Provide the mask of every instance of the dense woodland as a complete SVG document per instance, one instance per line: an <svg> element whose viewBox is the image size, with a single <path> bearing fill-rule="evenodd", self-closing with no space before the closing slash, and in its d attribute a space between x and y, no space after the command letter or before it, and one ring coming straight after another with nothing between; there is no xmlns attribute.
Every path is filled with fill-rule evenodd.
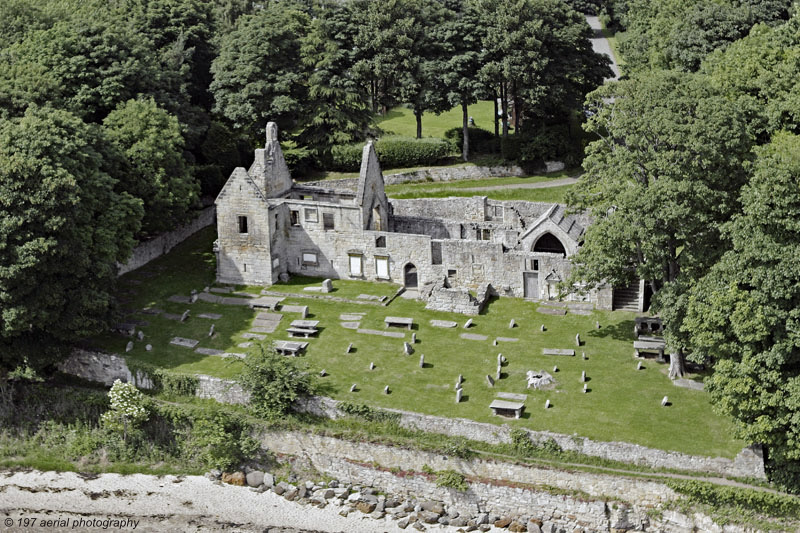
<svg viewBox="0 0 800 533"><path fill-rule="evenodd" d="M278 121L291 164L327 167L334 149L378 135L372 117L400 103L412 107L422 135L424 114L463 107L462 155L469 156L468 106L482 99L499 99L501 118L514 106L516 122L495 124L498 137L528 139L530 151L585 105L590 116L586 128L593 138L582 164L586 172L569 201L595 214L570 283L625 283L645 278L653 295L653 309L666 320L672 377L682 376L686 358L712 369L705 382L717 408L736 419L743 440L765 444L773 481L797 491L800 478L800 172L800 61L800 20L786 0L610 0L606 2L546 0L351 0L346 2L215 0L4 0L0 14L0 400L8 401L8 376L22 365L45 371L74 342L107 328L115 313L116 262L125 260L137 241L186 221L203 197L216 194L232 167L246 163L252 148L262 143L266 120ZM609 72L606 60L590 51L588 25L574 8L596 12L619 33L624 80L597 88Z"/></svg>

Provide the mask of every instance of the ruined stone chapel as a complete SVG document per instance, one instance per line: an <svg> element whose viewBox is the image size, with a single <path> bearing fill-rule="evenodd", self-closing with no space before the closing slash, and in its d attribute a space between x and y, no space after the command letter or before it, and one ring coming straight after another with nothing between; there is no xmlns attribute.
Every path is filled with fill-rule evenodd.
<svg viewBox="0 0 800 533"><path fill-rule="evenodd" d="M570 257L576 253L589 220L586 216L567 214L563 205L520 201L493 201L485 197L388 200L379 161L372 143L365 144L356 191L293 182L278 141L276 124L267 124L265 148L255 150L255 160L249 169L235 168L216 200L218 239L215 245L218 282L233 284L269 285L294 274L313 277L399 283L428 301L429 308L476 314L490 294L548 301L557 297L557 284L570 274ZM581 294L567 297L592 302L599 310L621 307L610 286ZM628 297L635 302L642 299L635 293Z"/></svg>

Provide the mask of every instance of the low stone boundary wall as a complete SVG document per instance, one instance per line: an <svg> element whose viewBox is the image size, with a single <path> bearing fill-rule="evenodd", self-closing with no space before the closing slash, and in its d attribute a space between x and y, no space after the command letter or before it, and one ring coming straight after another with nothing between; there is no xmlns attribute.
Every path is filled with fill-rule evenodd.
<svg viewBox="0 0 800 533"><path fill-rule="evenodd" d="M631 463L656 468L668 468L730 476L766 479L763 457L760 447L752 446L746 448L733 460L719 457L713 458L659 450L624 442L598 442L587 438L542 431L525 430L533 442L555 441L562 449L626 463ZM511 442L510 427L506 424L501 426L458 418L448 418L397 410L385 409L400 414L399 424L405 427L496 444ZM130 381L143 388L152 388L152 381L145 373L138 371L133 374L121 356L76 349L70 358L61 363L60 370L90 380L111 385L115 379ZM197 396L216 400L224 403L247 404L248 396L236 382L208 376L198 376ZM317 396L300 400L294 405L297 411L334 419L341 416L337 408L339 402L330 398Z"/></svg>
<svg viewBox="0 0 800 533"><path fill-rule="evenodd" d="M119 264L118 276L136 269L153 260L167 253L179 244L198 231L214 223L215 217L215 207L211 206L203 209L194 220L169 232L161 234L136 246L133 251L131 256L125 264Z"/></svg>

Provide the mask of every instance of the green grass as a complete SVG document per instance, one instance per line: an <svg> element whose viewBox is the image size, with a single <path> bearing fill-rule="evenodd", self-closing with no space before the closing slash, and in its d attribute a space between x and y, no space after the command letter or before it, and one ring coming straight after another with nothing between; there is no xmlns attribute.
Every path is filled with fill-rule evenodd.
<svg viewBox="0 0 800 533"><path fill-rule="evenodd" d="M320 320L320 338L312 339L304 360L315 374L324 367L329 376L319 379L324 393L336 398L380 407L404 409L431 414L578 435L605 441L620 440L657 448L701 455L733 457L745 444L732 438L733 426L729 420L712 413L707 393L674 387L667 376L667 366L648 361L640 372L632 355L632 313L595 311L591 316L570 315L558 318L536 312L537 304L507 297L491 302L485 314L476 317L471 332L489 336L487 341L462 340L463 328L443 329L430 327L431 318L465 322L465 316L425 310L422 302L398 298L388 307L302 298L287 298L285 304L309 305L312 319ZM211 227L191 238L168 255L122 278L122 289L138 291L126 305L138 308L149 304L176 314L189 307L193 316L185 324L138 313L133 317L150 322L142 327L147 341L138 342L128 357L182 373L203 373L229 378L237 375L241 362L203 355L167 343L174 335L202 340L200 346L235 352L256 313L245 307L198 303L187 305L166 302L170 294L188 294L192 288L199 290L213 281L214 267L211 245L216 235ZM358 333L340 326L340 313L366 312L360 327L384 330L383 318L388 315L414 317L417 342L413 356L403 356L401 339ZM494 418L487 407L498 391L528 394L525 416L518 421ZM387 295L394 292L395 285L334 280L335 296L352 297L362 292ZM550 370L558 364L557 389L549 391L526 390L524 377L527 370ZM580 332L588 358L542 356L542 348L573 348L575 334ZM98 347L122 354L129 338L109 334L93 340ZM484 375L494 373L499 351L510 360L494 390L487 387ZM296 278L291 283L273 287L282 292L301 292L304 285L318 286L321 280ZM218 312L224 317L216 321L216 337L207 336L211 321L197 318L200 312ZM278 330L267 339L288 339L285 329L297 315L286 313ZM465 375L463 403L454 404L454 383L459 373ZM496 336L517 337L521 341L493 347L490 340ZM588 373L590 394L583 394L579 376L584 369ZM667 394L673 406L660 408L659 401ZM512 331L507 328L511 317L520 325ZM418 367L420 354L425 354L426 368ZM350 342L356 347L352 354L343 353ZM550 399L554 408L543 410L544 400ZM145 342L153 343L153 352L144 351ZM390 385L391 395L382 394L385 385ZM352 383L357 383L357 392L348 392ZM595 321L601 322L601 330L594 329ZM540 332L539 325L545 324L548 331ZM375 370L369 371L369 362L375 362Z"/></svg>
<svg viewBox="0 0 800 533"><path fill-rule="evenodd" d="M622 70L623 72L625 63L621 54L620 53L618 40L614 31L608 28L603 24L601 19L602 28L601 29L601 34L606 38L608 42L615 60L621 72Z"/></svg>
<svg viewBox="0 0 800 533"><path fill-rule="evenodd" d="M416 119L411 108L400 106L389 110L386 115L376 117L377 126L387 134L393 134L412 137L416 137ZM462 110L459 106L438 115L431 113L424 113L422 117L422 136L427 137L435 137L444 138L445 131L453 128L462 126ZM494 128L493 116L494 110L492 101L481 101L468 108L469 115L474 118L474 126L493 132Z"/></svg>
<svg viewBox="0 0 800 533"><path fill-rule="evenodd" d="M461 197L484 196L498 201L511 200L521 200L535 202L554 202L563 203L566 193L573 185L567 185L535 189L516 188L489 190L463 190L466 188L491 186L545 181L551 178L498 178L490 179L474 180L433 184L428 183L420 184L405 184L386 187L387 195L396 199Z"/></svg>

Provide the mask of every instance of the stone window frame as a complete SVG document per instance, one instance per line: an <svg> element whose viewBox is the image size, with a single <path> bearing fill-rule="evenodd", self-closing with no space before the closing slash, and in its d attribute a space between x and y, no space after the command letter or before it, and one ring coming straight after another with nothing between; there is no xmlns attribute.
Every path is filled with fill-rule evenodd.
<svg viewBox="0 0 800 533"><path fill-rule="evenodd" d="M247 215L237 215L237 222L238 234L243 235L249 235L249 225L248 227L249 221Z"/></svg>
<svg viewBox="0 0 800 533"><path fill-rule="evenodd" d="M375 247L378 248L386 248L386 236L382 235L381 235L377 237L376 236Z"/></svg>
<svg viewBox="0 0 800 533"><path fill-rule="evenodd" d="M376 275L376 279L383 280L391 280L390 259L390 255L381 255L379 254L374 256L375 269ZM386 261L386 276L380 275L378 265L379 261Z"/></svg>
<svg viewBox="0 0 800 533"><path fill-rule="evenodd" d="M300 213L299 209L290 209L290 225L293 227L299 227L301 226L300 219Z"/></svg>
<svg viewBox="0 0 800 533"><path fill-rule="evenodd" d="M363 252L357 251L348 252L348 275L352 278L364 278L364 256ZM353 261L356 257L359 261L359 272L354 273L352 268L353 264Z"/></svg>
<svg viewBox="0 0 800 533"><path fill-rule="evenodd" d="M319 255L317 251L313 250L301 250L301 266L319 266ZM310 259L306 259L306 256L313 256L313 261Z"/></svg>
<svg viewBox="0 0 800 533"><path fill-rule="evenodd" d="M319 223L318 208L303 208L304 220L306 222L315 223Z"/></svg>
<svg viewBox="0 0 800 533"><path fill-rule="evenodd" d="M322 212L323 226L323 230L335 230L335 213L329 212Z"/></svg>
<svg viewBox="0 0 800 533"><path fill-rule="evenodd" d="M447 269L447 277L449 278L453 278L457 277L457 269Z"/></svg>

